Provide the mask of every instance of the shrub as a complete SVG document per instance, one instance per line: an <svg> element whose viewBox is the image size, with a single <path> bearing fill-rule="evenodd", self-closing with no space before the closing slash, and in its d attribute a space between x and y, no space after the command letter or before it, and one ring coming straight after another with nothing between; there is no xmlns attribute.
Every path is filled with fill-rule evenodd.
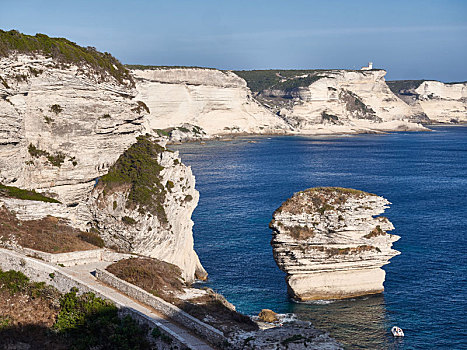
<svg viewBox="0 0 467 350"><path fill-rule="evenodd" d="M63 296L60 301L60 305L61 309L53 328L57 332L64 335L70 339L75 349L88 349L92 348L109 349L150 349L150 346L146 339L147 331L141 327L129 316L119 319L117 307L110 302L97 297L92 293L87 293L77 296L77 289L73 288L71 291Z"/></svg>
<svg viewBox="0 0 467 350"><path fill-rule="evenodd" d="M136 220L128 216L123 216L122 218L122 222L126 223L124 224L132 225L136 224Z"/></svg>
<svg viewBox="0 0 467 350"><path fill-rule="evenodd" d="M162 223L167 223L167 217L163 205L167 192L164 185L161 182L160 172L164 169L158 162L159 155L166 149L154 142L147 135L138 137L136 142L121 155L106 175L102 176L98 185L104 186L104 194L108 193L124 185L130 185L130 189L128 197L127 206L129 208L139 207L140 212L144 212L145 209L157 216Z"/></svg>
<svg viewBox="0 0 467 350"><path fill-rule="evenodd" d="M321 208L320 207L318 211L319 211L322 216L326 211L335 210L334 206L330 205L326 203L327 204L324 204Z"/></svg>
<svg viewBox="0 0 467 350"><path fill-rule="evenodd" d="M275 89L282 90L289 92L301 86L308 86L315 81L325 76L324 74L329 70L254 70L250 71L234 71L235 74L246 80L248 87L254 92L260 92L264 90L268 90ZM308 75L305 78L304 75Z"/></svg>
<svg viewBox="0 0 467 350"><path fill-rule="evenodd" d="M295 239L300 240L304 240L310 238L314 236L314 232L313 229L306 227L298 226L294 226L292 227L286 227L287 231L288 234Z"/></svg>
<svg viewBox="0 0 467 350"><path fill-rule="evenodd" d="M50 111L56 114L57 115L63 111L62 107L60 105L56 104L55 104L50 107Z"/></svg>
<svg viewBox="0 0 467 350"><path fill-rule="evenodd" d="M28 151L31 156L35 158L38 158L42 156L46 156L49 154L48 152L37 148L32 144L31 143L28 147Z"/></svg>
<svg viewBox="0 0 467 350"><path fill-rule="evenodd" d="M137 106L131 110L139 114L142 113L143 110L147 112L149 115L150 111L148 107L144 102L140 101L135 101L137 102Z"/></svg>
<svg viewBox="0 0 467 350"><path fill-rule="evenodd" d="M26 200L30 200L46 202L55 203L60 203L60 202L52 198L47 197L43 195L32 190L26 190L11 186L6 186L0 183L0 195L5 197L21 199Z"/></svg>
<svg viewBox="0 0 467 350"><path fill-rule="evenodd" d="M45 156L50 163L54 166L60 167L64 162L66 157L66 155L61 152L58 152L54 154L51 154L47 151L39 149L32 144L31 143L28 147L28 151L32 157L37 158L42 157L40 156Z"/></svg>
<svg viewBox="0 0 467 350"><path fill-rule="evenodd" d="M170 132L171 130L167 131L169 130L158 129L155 129L152 131L156 132L158 136L163 137L161 136L168 137L170 136Z"/></svg>
<svg viewBox="0 0 467 350"><path fill-rule="evenodd" d="M0 207L0 216L1 220L0 231L0 237L12 237L20 246L50 253L62 253L74 251L78 251L96 249L96 246L86 242L79 238L80 231L60 222L57 218L49 216L38 220L29 220L21 221L15 217L16 216L4 207Z"/></svg>
<svg viewBox="0 0 467 350"><path fill-rule="evenodd" d="M172 181L168 180L166 184L166 187L169 191L174 188L175 185L174 184Z"/></svg>
<svg viewBox="0 0 467 350"><path fill-rule="evenodd" d="M368 239L382 235L385 235L386 233L385 231L381 229L380 225L377 225L372 231L363 237Z"/></svg>
<svg viewBox="0 0 467 350"><path fill-rule="evenodd" d="M7 31L0 30L0 57L6 57L12 52L31 54L39 53L52 58L61 63L70 63L78 65L87 65L90 69L91 73L97 74L103 79L110 75L120 83L125 85L134 86L134 81L129 71L116 59L110 54L106 52L102 53L91 47L82 47L64 38L52 38L42 34L37 34L33 36L22 34L15 30Z"/></svg>
<svg viewBox="0 0 467 350"><path fill-rule="evenodd" d="M103 240L99 235L97 230L96 229L97 232L80 232L78 235L79 238L86 242L96 246L100 248L104 248L105 244Z"/></svg>
<svg viewBox="0 0 467 350"><path fill-rule="evenodd" d="M9 291L12 295L21 291L25 291L29 284L29 278L21 272L12 270L7 271L3 272L0 268L0 290L4 290Z"/></svg>

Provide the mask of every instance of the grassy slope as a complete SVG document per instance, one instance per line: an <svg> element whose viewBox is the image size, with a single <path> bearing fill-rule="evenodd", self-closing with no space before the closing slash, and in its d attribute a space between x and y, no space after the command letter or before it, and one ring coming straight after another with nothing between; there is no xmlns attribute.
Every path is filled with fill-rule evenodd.
<svg viewBox="0 0 467 350"><path fill-rule="evenodd" d="M52 38L42 34L37 34L33 36L22 34L15 30L7 31L0 30L0 57L6 57L12 52L16 52L28 54L40 53L64 63L83 64L87 64L97 73L103 76L107 73L116 79L119 83L133 86L134 82L127 68L109 53L106 52L102 53L91 47L82 47L64 38Z"/></svg>
<svg viewBox="0 0 467 350"><path fill-rule="evenodd" d="M107 270L118 277L147 291L177 306L193 316L219 329L225 327L230 330L239 329L243 329L248 331L257 330L257 325L250 318L235 311L229 309L221 302L222 296L217 294L208 294L188 301L180 299L176 296L186 286L182 279L180 270L177 266L152 258L132 258L119 261L108 266ZM209 315L208 320L205 319Z"/></svg>
<svg viewBox="0 0 467 350"><path fill-rule="evenodd" d="M60 253L83 250L98 249L98 246L103 246L103 242L98 235L94 233L82 232L64 224L54 217L48 217L38 220L19 221L16 216L5 208L0 208L0 243L8 241L12 235L17 243L24 247L51 253Z"/></svg>
<svg viewBox="0 0 467 350"><path fill-rule="evenodd" d="M60 203L60 202L52 198L47 197L43 195L32 190L26 190L11 186L6 186L0 183L0 196L11 198L15 198L25 200L41 201L45 202L56 203Z"/></svg>

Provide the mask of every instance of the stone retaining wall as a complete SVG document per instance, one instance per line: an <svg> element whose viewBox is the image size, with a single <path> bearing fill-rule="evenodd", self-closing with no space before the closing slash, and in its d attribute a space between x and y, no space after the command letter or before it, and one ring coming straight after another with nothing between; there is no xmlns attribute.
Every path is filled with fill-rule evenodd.
<svg viewBox="0 0 467 350"><path fill-rule="evenodd" d="M20 271L33 281L46 283L53 286L63 293L68 293L72 287L78 288L80 293L92 292L98 297L109 300L116 305L121 316L129 315L139 323L148 326L151 332L157 326L162 334L173 340L169 345L160 340L156 340L157 349L191 349L190 345L180 336L162 324L152 319L148 316L136 310L127 307L111 297L103 295L98 291L82 282L77 280L72 276L60 270L59 268L26 256L13 251L0 248L0 268L4 271L11 270ZM154 338L149 340L154 343Z"/></svg>
<svg viewBox="0 0 467 350"><path fill-rule="evenodd" d="M106 271L100 269L96 269L96 275L97 279L102 281L135 299L143 303L152 307L158 311L201 336L209 342L215 345L222 346L226 339L221 331L207 324L192 316L175 306L155 296L136 286L125 281Z"/></svg>
<svg viewBox="0 0 467 350"><path fill-rule="evenodd" d="M52 253L44 252L28 248L21 247L22 248L15 249L21 254L40 259L49 263L58 264L65 266L71 266L101 261L115 262L127 258L133 257L136 255L115 252L105 249L96 249L63 253Z"/></svg>

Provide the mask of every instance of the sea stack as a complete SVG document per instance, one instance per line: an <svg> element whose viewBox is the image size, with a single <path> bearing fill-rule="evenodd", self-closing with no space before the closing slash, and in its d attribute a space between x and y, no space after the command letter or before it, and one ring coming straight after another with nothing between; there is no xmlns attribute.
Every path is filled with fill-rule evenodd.
<svg viewBox="0 0 467 350"><path fill-rule="evenodd" d="M389 234L385 231L393 230L394 226L386 217L378 216L384 212L390 202L383 197L357 190L334 187L317 187L296 193L282 204L274 213L270 226L273 231L272 245L274 257L280 269L287 273L286 280L290 296L301 301L327 299L339 299L384 292L385 271L381 267L399 252L391 248L393 242L398 240L399 236Z"/></svg>

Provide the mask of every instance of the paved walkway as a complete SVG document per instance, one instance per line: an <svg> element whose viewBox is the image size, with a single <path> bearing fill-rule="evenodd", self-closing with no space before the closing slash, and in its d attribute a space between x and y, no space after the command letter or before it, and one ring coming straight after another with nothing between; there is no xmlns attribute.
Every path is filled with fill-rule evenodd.
<svg viewBox="0 0 467 350"><path fill-rule="evenodd" d="M204 340L199 338L184 327L175 323L159 313L152 308L133 299L113 288L97 280L93 275L93 273L97 268L104 269L111 263L108 262L98 262L94 263L61 268L67 273L76 279L84 283L94 290L107 298L124 306L128 308L136 310L146 315L157 325L162 325L171 330L185 340L191 349L200 350L211 350L216 349Z"/></svg>

